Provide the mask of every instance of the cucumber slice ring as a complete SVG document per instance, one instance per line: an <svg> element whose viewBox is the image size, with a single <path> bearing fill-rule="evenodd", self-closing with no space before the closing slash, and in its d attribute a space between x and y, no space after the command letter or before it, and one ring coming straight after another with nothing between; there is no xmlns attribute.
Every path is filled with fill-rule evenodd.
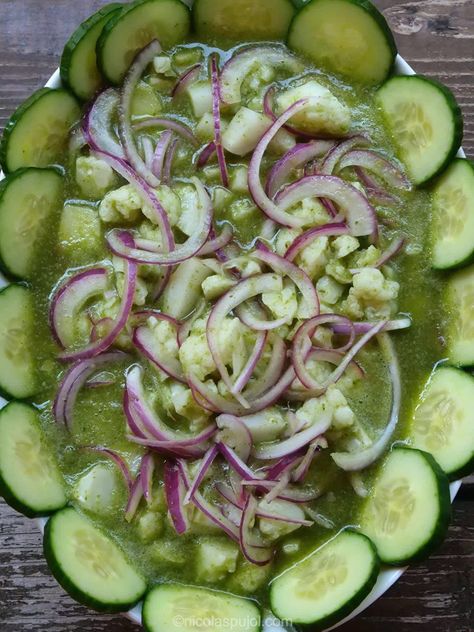
<svg viewBox="0 0 474 632"><path fill-rule="evenodd" d="M60 164L67 145L69 132L74 123L79 120L81 113L79 105L74 96L64 89L57 89L43 88L36 92L17 109L7 123L0 146L0 163L5 173L9 173L17 169L27 167L46 167L51 165Z"/></svg>
<svg viewBox="0 0 474 632"><path fill-rule="evenodd" d="M72 90L79 99L88 100L94 96L103 84L103 79L97 67L97 62L95 50L96 44L104 26L114 13L119 11L124 5L117 3L105 6L78 27L65 46L61 60L60 71L62 83Z"/></svg>
<svg viewBox="0 0 474 632"><path fill-rule="evenodd" d="M392 33L385 19L372 3L365 0L311 0L300 9L290 26L287 42L290 48L305 55L319 66L326 67L337 74L348 76L353 80L365 85L375 85L384 81L392 71L397 53L396 44Z"/></svg>
<svg viewBox="0 0 474 632"><path fill-rule="evenodd" d="M100 612L124 612L139 602L146 590L146 583L130 564L121 550L115 543L85 518L70 507L56 513L47 523L44 533L44 553L50 569L57 581L75 600Z"/></svg>
<svg viewBox="0 0 474 632"><path fill-rule="evenodd" d="M111 84L119 85L136 54L154 39L158 39L163 48L167 49L184 40L190 29L190 12L186 5L179 0L139 0L127 6L119 13L115 15L107 22L97 43L97 54L98 64L103 74Z"/></svg>

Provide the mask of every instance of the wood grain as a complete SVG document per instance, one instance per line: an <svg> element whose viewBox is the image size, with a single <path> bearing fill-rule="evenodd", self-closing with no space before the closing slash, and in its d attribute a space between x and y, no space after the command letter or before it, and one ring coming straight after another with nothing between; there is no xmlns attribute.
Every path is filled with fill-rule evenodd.
<svg viewBox="0 0 474 632"><path fill-rule="evenodd" d="M422 565L410 569L395 587L355 621L341 628L341 632L410 632L416 628L416 632L472 632L474 628L474 479L470 478L454 505L453 521L448 538L439 552ZM138 628L124 618L97 615L74 603L57 585L48 572L42 555L40 535L34 524L19 516L0 501L0 632L130 632ZM395 33L401 54L421 73L439 78L453 90L464 112L465 130L464 148L470 157L474 157L474 0L415 0L407 2L380 0L376 3L384 12ZM17 105L43 84L58 65L59 53L72 30L95 10L107 2L100 0L0 0L0 130Z"/></svg>

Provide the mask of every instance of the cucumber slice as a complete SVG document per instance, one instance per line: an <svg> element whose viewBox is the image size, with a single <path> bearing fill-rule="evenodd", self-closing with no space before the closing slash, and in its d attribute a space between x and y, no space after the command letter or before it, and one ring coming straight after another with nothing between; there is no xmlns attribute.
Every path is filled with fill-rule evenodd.
<svg viewBox="0 0 474 632"><path fill-rule="evenodd" d="M259 610L254 602L225 593L197 587L169 584L157 586L149 592L144 601L142 613L143 626L146 632L191 632L197 630L201 630L221 632L259 632L261 628L261 616Z"/></svg>
<svg viewBox="0 0 474 632"><path fill-rule="evenodd" d="M97 43L97 56L100 69L109 82L116 85L120 84L137 53L154 39L158 39L164 49L170 48L176 44L184 41L190 30L190 10L179 0L139 0L127 6L119 13L115 15L107 22Z"/></svg>
<svg viewBox="0 0 474 632"><path fill-rule="evenodd" d="M33 308L33 297L31 293L26 287L19 285L11 285L0 291L0 393L8 398L24 399L34 395L38 386L34 360L31 343L34 325Z"/></svg>
<svg viewBox="0 0 474 632"><path fill-rule="evenodd" d="M444 366L437 369L432 375L421 396L421 400L414 411L409 434L414 447L431 453L451 480L470 474L474 469L474 409L472 404L474 400L474 377L460 369Z"/></svg>
<svg viewBox="0 0 474 632"><path fill-rule="evenodd" d="M56 89L44 88L35 93L16 110L7 123L0 146L0 162L6 174L22 167L44 167L61 163L65 156L70 128L78 121L81 115L81 111L78 103L73 95L63 89Z"/></svg>
<svg viewBox="0 0 474 632"><path fill-rule="evenodd" d="M305 625L313 624L312 629L320 629L340 621L354 610L371 591L379 574L380 564L374 545L368 538L361 534L346 529L315 551L308 557L286 571L272 582L270 595L272 611L282 620Z"/></svg>
<svg viewBox="0 0 474 632"><path fill-rule="evenodd" d="M469 367L474 366L474 321L472 316L474 308L474 264L457 272L450 277L447 286L447 302L450 312L449 324L447 328L448 358L451 364L463 367Z"/></svg>
<svg viewBox="0 0 474 632"><path fill-rule="evenodd" d="M225 37L234 40L276 40L285 38L292 19L295 13L295 9L290 0L242 0L196 0L193 9L193 20L194 28L200 38L212 39Z"/></svg>
<svg viewBox="0 0 474 632"><path fill-rule="evenodd" d="M385 80L392 70L397 53L394 37L385 19L372 3L365 0L312 0L299 10L290 27L288 35L288 46L312 60L316 65L328 68L332 72L348 77L353 81L368 85L376 85Z"/></svg>
<svg viewBox="0 0 474 632"><path fill-rule="evenodd" d="M393 449L386 459L376 481L373 489L363 508L360 523L361 531L372 539L377 548L379 556L384 563L397 566L424 559L444 540L449 526L451 510L448 478L431 455L419 450L398 447Z"/></svg>
<svg viewBox="0 0 474 632"><path fill-rule="evenodd" d="M103 85L103 79L97 66L96 51L97 41L105 25L113 15L124 6L118 3L114 3L105 6L80 25L70 38L65 47L62 55L60 67L61 79L64 85L69 87L80 100L90 100Z"/></svg>
<svg viewBox="0 0 474 632"><path fill-rule="evenodd" d="M51 572L62 587L78 602L102 612L125 612L139 602L146 590L145 580L131 565L119 547L96 527L72 508L65 508L54 515L47 523L44 535L44 553Z"/></svg>
<svg viewBox="0 0 474 632"><path fill-rule="evenodd" d="M472 237L474 233L474 164L467 160L458 158L454 160L433 189L433 207L434 219L432 264L435 269L451 269L463 266L470 262L474 259L474 245Z"/></svg>
<svg viewBox="0 0 474 632"><path fill-rule="evenodd" d="M63 176L55 169L51 168L47 169L27 168L15 172L0 183L0 265L6 275L16 278L29 278L32 271L37 244L41 234L45 234L47 229L45 225L49 217L62 206L63 188Z"/></svg>
<svg viewBox="0 0 474 632"><path fill-rule="evenodd" d="M378 91L377 100L384 114L395 144L413 182L419 185L424 184L443 171L452 160L461 145L463 133L463 121L461 111L454 96L449 89L437 81L416 75L410 76L396 76L387 81Z"/></svg>
<svg viewBox="0 0 474 632"><path fill-rule="evenodd" d="M31 406L18 402L12 402L0 411L0 492L8 504L18 511L30 518L47 515L65 506L67 501L62 477L42 434L40 424L38 411Z"/></svg>

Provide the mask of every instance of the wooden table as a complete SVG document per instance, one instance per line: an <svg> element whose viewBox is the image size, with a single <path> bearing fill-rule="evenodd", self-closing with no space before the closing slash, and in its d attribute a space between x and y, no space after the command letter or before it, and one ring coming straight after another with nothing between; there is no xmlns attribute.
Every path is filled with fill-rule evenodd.
<svg viewBox="0 0 474 632"><path fill-rule="evenodd" d="M341 628L341 632L406 632L414 630L418 632L472 632L474 628L474 478L463 487L454 505L453 520L448 539L439 551L424 564L409 570L393 589L355 621ZM42 557L41 538L34 524L18 515L1 502L0 507L0 632L103 632L129 632L136 628L124 618L97 615L74 603L57 585L50 575ZM414 0L403 2L392 0L378 0L377 4L383 10L395 33L401 54L421 73L439 78L454 91L464 112L465 130L464 148L470 157L474 158L474 0ZM0 130L18 104L43 84L57 66L60 52L71 31L85 18L105 2L101 0L0 0Z"/></svg>

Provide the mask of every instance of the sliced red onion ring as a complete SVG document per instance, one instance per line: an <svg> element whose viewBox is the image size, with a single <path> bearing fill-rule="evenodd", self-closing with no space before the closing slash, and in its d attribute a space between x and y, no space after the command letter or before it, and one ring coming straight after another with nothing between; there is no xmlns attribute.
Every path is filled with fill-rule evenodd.
<svg viewBox="0 0 474 632"><path fill-rule="evenodd" d="M302 510L289 501L277 500L269 503L264 500L259 500L256 512L256 517L266 519L284 522L289 525L296 525L309 527L313 525L313 521L304 519L304 513L301 513L302 517L297 516Z"/></svg>
<svg viewBox="0 0 474 632"><path fill-rule="evenodd" d="M384 329L387 321L382 321L376 324L355 343L347 353L344 358L327 379L322 383L320 383L312 377L306 366L307 349L306 344L308 334L313 324L310 320L303 324L295 335L293 342L292 353L292 359L296 374L305 387L315 392L324 393L328 386L337 381L357 354L370 340Z"/></svg>
<svg viewBox="0 0 474 632"><path fill-rule="evenodd" d="M145 326L141 326L134 330L132 337L132 341L136 348L154 365L170 377L182 383L187 383L182 370L181 364L178 358L173 356L164 350L149 327Z"/></svg>
<svg viewBox="0 0 474 632"><path fill-rule="evenodd" d="M305 455L298 465L294 470L291 475L292 480L297 483L303 483L309 471L313 461L319 450L323 445L326 449L328 446L327 441L321 437L319 437L309 445L308 449Z"/></svg>
<svg viewBox="0 0 474 632"><path fill-rule="evenodd" d="M277 115L274 113L273 98L275 92L276 86L270 86L266 92L264 96L263 103L263 110L267 117L273 121L277 121ZM319 136L320 135L308 131L302 130L288 124L285 124L284 127L286 131L295 136L305 139L310 140Z"/></svg>
<svg viewBox="0 0 474 632"><path fill-rule="evenodd" d="M132 167L150 186L155 187L159 186L159 180L152 172L140 156L134 138L131 124L133 96L137 85L146 68L153 60L156 55L162 51L161 46L157 40L152 40L136 57L129 69L125 77L121 92L121 97L119 107L119 133L125 152L128 161Z"/></svg>
<svg viewBox="0 0 474 632"><path fill-rule="evenodd" d="M286 500L291 502L304 504L317 499L322 495L322 491L311 489L303 489L300 487L292 486L289 484L273 497L283 500ZM269 481L266 480L262 481L255 481L251 482L251 486L258 487L272 491L276 486L281 487L281 481ZM246 481L244 481L243 485L246 485ZM285 479L283 483L287 483Z"/></svg>
<svg viewBox="0 0 474 632"><path fill-rule="evenodd" d="M248 494L245 504L243 508L242 518L240 526L240 536L239 541L242 552L245 558L252 563L259 566L264 566L271 562L274 554L273 550L269 547L264 545L263 539L260 546L255 546L256 535L252 531L252 526L255 520L258 503L254 496Z"/></svg>
<svg viewBox="0 0 474 632"><path fill-rule="evenodd" d="M219 452L217 446L213 445L205 454L200 464L192 483L187 491L183 501L185 505L192 501L196 492L198 490Z"/></svg>
<svg viewBox="0 0 474 632"><path fill-rule="evenodd" d="M278 206L279 212L288 215L286 211L306 198L314 197L330 199L337 205L344 216L352 235L357 237L376 234L377 223L375 210L364 195L357 189L340 178L333 176L317 175L305 177L288 186L279 197Z"/></svg>
<svg viewBox="0 0 474 632"><path fill-rule="evenodd" d="M219 346L219 334L226 316L239 305L245 301L264 292L273 292L281 291L282 285L281 277L271 274L259 275L241 281L218 300L211 311L208 319L206 332L208 345L214 361L219 372L224 382L230 391L232 391L233 385L226 366L223 361ZM233 393L241 405L245 407L249 404L237 393ZM232 412L223 410L222 412Z"/></svg>
<svg viewBox="0 0 474 632"><path fill-rule="evenodd" d="M236 452L225 443L220 442L216 445L222 455L238 475L245 479L251 479L251 480L260 478L260 476L255 472L240 458Z"/></svg>
<svg viewBox="0 0 474 632"><path fill-rule="evenodd" d="M181 326L181 322L174 318L158 310L152 309L144 309L134 312L131 316L129 322L132 327L136 327L145 323L151 318L154 318L158 320L164 320L168 322L177 328Z"/></svg>
<svg viewBox="0 0 474 632"><path fill-rule="evenodd" d="M230 486L222 482L218 482L215 486L216 490L229 502L236 507L243 509L243 503L237 496Z"/></svg>
<svg viewBox="0 0 474 632"><path fill-rule="evenodd" d="M174 138L171 142L166 155L165 162L163 168L163 182L169 184L171 181L172 167L173 163L176 153L178 145L178 139Z"/></svg>
<svg viewBox="0 0 474 632"><path fill-rule="evenodd" d="M337 236L349 234L349 228L343 223L332 223L321 226L314 227L305 232L297 237L289 247L285 254L285 259L292 261L299 255L301 251L315 241L318 237L325 236Z"/></svg>
<svg viewBox="0 0 474 632"><path fill-rule="evenodd" d="M92 451L101 454L109 459L117 466L121 473L126 483L129 492L131 492L133 485L133 481L129 466L128 465L124 458L115 451L105 447L97 446L86 447L87 451Z"/></svg>
<svg viewBox="0 0 474 632"><path fill-rule="evenodd" d="M277 480L285 473L292 470L301 461L302 455L301 450L300 452L288 454L279 459L275 464L261 468L265 470L265 478L270 481Z"/></svg>
<svg viewBox="0 0 474 632"><path fill-rule="evenodd" d="M280 160L275 163L267 178L266 191L269 197L273 199L277 192L287 181L292 171L302 167L308 162L313 159L323 156L334 147L334 142L325 140L313 140L313 141L298 144L287 152Z"/></svg>
<svg viewBox="0 0 474 632"><path fill-rule="evenodd" d="M241 99L241 86L247 76L254 68L258 68L262 63L287 69L293 73L299 73L303 68L302 63L284 48L273 45L264 44L264 45L246 47L236 51L232 57L223 67L220 80L220 90L223 103L232 104L240 103Z"/></svg>
<svg viewBox="0 0 474 632"><path fill-rule="evenodd" d="M126 386L129 398L131 404L138 414L144 426L150 435L159 442L170 442L185 448L196 446L208 440L215 433L216 427L213 423L207 427L197 435L191 436L174 430L165 424L150 407L147 401L142 382L142 368L136 365L130 368L126 376Z"/></svg>
<svg viewBox="0 0 474 632"><path fill-rule="evenodd" d="M411 190L411 183L403 172L394 164L376 152L364 149L347 151L341 158L338 163L338 171L348 167L358 167L366 169L374 173L388 184L396 188L406 190Z"/></svg>
<svg viewBox="0 0 474 632"><path fill-rule="evenodd" d="M79 360L96 356L107 350L115 341L126 325L132 309L134 300L137 277L137 266L135 263L126 261L124 268L125 279L122 298L119 310L112 326L107 334L102 338L77 351L65 351L59 354L59 359L65 361ZM130 243L128 236L124 235L119 238L125 243Z"/></svg>
<svg viewBox="0 0 474 632"><path fill-rule="evenodd" d="M204 313L207 308L207 302L203 299L198 304L194 311L181 325L178 331L178 344L180 348L186 339L187 339L194 324Z"/></svg>
<svg viewBox="0 0 474 632"><path fill-rule="evenodd" d="M174 131L194 146L198 148L199 143L189 127L180 121L174 119L168 118L153 117L151 118L141 120L133 125L133 129L136 131L141 131L146 129L159 127Z"/></svg>
<svg viewBox="0 0 474 632"><path fill-rule="evenodd" d="M392 206L399 201L397 197L391 194L382 188L377 181L362 168L358 167L354 167L355 171L359 179L363 186L368 198L375 204Z"/></svg>
<svg viewBox="0 0 474 632"><path fill-rule="evenodd" d="M86 381L85 386L92 389L105 387L114 385L116 382L115 378L111 374L109 378L106 374L100 374L90 378Z"/></svg>
<svg viewBox="0 0 474 632"><path fill-rule="evenodd" d="M311 318L319 314L319 299L315 288L311 280L303 270L286 259L272 252L259 241L255 251L251 253L252 257L264 262L276 272L279 274L287 276L293 282L300 292L302 296L302 300L298 308L297 317L302 319Z"/></svg>
<svg viewBox="0 0 474 632"><path fill-rule="evenodd" d="M141 464L140 473L140 479L144 497L149 506L152 502L152 490L153 478L155 467L155 461L153 453L148 453L143 456Z"/></svg>
<svg viewBox="0 0 474 632"><path fill-rule="evenodd" d="M147 438L143 438L133 435L125 435L128 441L149 449L160 454L165 457L172 458L180 457L186 459L197 459L202 458L205 453L205 447L195 447L191 446L183 448L179 442L165 441L159 441Z"/></svg>
<svg viewBox="0 0 474 632"><path fill-rule="evenodd" d="M207 501L199 491L195 491L192 501L195 506L210 520L220 528L232 539L237 542L239 542L239 530L228 518L224 516L218 508ZM191 482L186 463L180 459L177 462L187 490L191 487Z"/></svg>
<svg viewBox="0 0 474 632"><path fill-rule="evenodd" d="M222 132L221 125L220 102L221 99L220 95L219 76L217 56L214 53L211 57L211 72L212 94L212 106L214 126L214 141L221 177L222 186L229 187L229 176L224 149L222 143Z"/></svg>
<svg viewBox="0 0 474 632"><path fill-rule="evenodd" d="M198 193L198 203L201 216L200 227L184 244L178 245L172 252L153 252L138 249L132 246L126 245L120 237L124 233L119 229L114 229L108 233L106 238L109 246L113 253L127 260L145 264L170 266L182 262L195 256L201 249L207 241L212 225L212 202L205 188L199 179L193 177L192 181Z"/></svg>
<svg viewBox="0 0 474 632"><path fill-rule="evenodd" d="M406 241L404 237L399 238L395 239L375 264L374 267L379 268L383 266L400 252L404 246Z"/></svg>
<svg viewBox="0 0 474 632"><path fill-rule="evenodd" d="M204 146L200 152L197 159L196 164L197 168L200 168L204 167L216 151L216 145L214 141L211 142Z"/></svg>
<svg viewBox="0 0 474 632"><path fill-rule="evenodd" d="M340 159L349 151L356 147L367 147L369 144L369 139L364 135L360 134L351 137L336 145L328 154L320 167L320 174L332 175Z"/></svg>
<svg viewBox="0 0 474 632"><path fill-rule="evenodd" d="M368 332L376 323L374 322L353 322L350 326L343 323L334 323L330 325L335 333L345 335L349 335L352 327L354 330L356 335L361 335ZM412 320L408 317L387 321L384 330L386 332L391 331L402 330L411 327Z"/></svg>
<svg viewBox="0 0 474 632"><path fill-rule="evenodd" d="M152 140L148 137L144 136L141 140L144 157L145 164L148 170L152 170L152 166L154 154L153 144Z"/></svg>
<svg viewBox="0 0 474 632"><path fill-rule="evenodd" d="M271 331L280 327L288 323L291 319L290 315L274 320L268 320L267 315L267 311L256 301L249 301L240 305L235 309L235 313L241 322L254 331Z"/></svg>
<svg viewBox="0 0 474 632"><path fill-rule="evenodd" d="M189 528L189 524L184 505L184 499L186 491L186 486L181 475L181 471L177 464L167 461L164 467L164 486L168 510L176 532L180 535L186 532Z"/></svg>
<svg viewBox="0 0 474 632"><path fill-rule="evenodd" d="M266 445L261 445L254 450L255 457L264 460L279 458L283 457L289 454L293 454L306 446L327 431L331 424L332 417L331 413L326 412L308 428L301 431L289 438L279 442Z"/></svg>
<svg viewBox="0 0 474 632"><path fill-rule="evenodd" d="M160 136L157 142L152 161L151 168L153 173L159 180L163 180L163 170L167 151L174 136L172 130L165 130Z"/></svg>
<svg viewBox="0 0 474 632"><path fill-rule="evenodd" d="M197 63L193 66L184 72L178 79L172 90L171 95L174 98L181 96L191 84L195 82L198 78L202 69L202 64Z"/></svg>
<svg viewBox="0 0 474 632"><path fill-rule="evenodd" d="M266 345L268 335L266 331L258 333L254 348L240 374L235 381L231 392L234 394L241 393L250 380L257 365L261 358Z"/></svg>
<svg viewBox="0 0 474 632"><path fill-rule="evenodd" d="M57 342L64 348L70 347L74 342L74 332L78 314L84 306L92 297L104 294L109 283L108 269L102 267L85 270L69 278L55 293L52 300L49 313L49 321L52 333Z"/></svg>
<svg viewBox="0 0 474 632"><path fill-rule="evenodd" d="M214 253L218 250L228 245L233 239L233 228L231 224L226 223L223 228L219 236L213 238L208 240L200 250L198 251L197 256L203 256Z"/></svg>
<svg viewBox="0 0 474 632"><path fill-rule="evenodd" d="M226 445L234 450L237 455L242 461L247 462L251 452L252 442L252 435L242 420L236 416L223 414L217 417L216 422L220 431L216 437L217 441Z"/></svg>
<svg viewBox="0 0 474 632"><path fill-rule="evenodd" d="M286 360L287 352L286 345L282 338L272 333L268 341L272 344L272 352L266 368L262 373L260 377L256 378L245 390L245 395L248 400L252 401L265 393L274 386L282 375Z"/></svg>
<svg viewBox="0 0 474 632"><path fill-rule="evenodd" d="M143 497L143 491L140 476L137 476L134 482L130 491L129 497L125 511L125 518L127 522L131 522L135 515L138 509L138 507Z"/></svg>
<svg viewBox="0 0 474 632"><path fill-rule="evenodd" d="M385 429L379 438L369 447L361 451L352 453L332 453L331 456L338 466L345 471L356 471L364 469L374 463L384 452L387 448L398 423L401 403L401 382L399 365L397 356L392 342L388 334L380 334L378 338L380 344L383 352L389 363L389 369L392 386L392 401L390 415L388 423Z"/></svg>
<svg viewBox="0 0 474 632"><path fill-rule="evenodd" d="M100 150L108 153L118 158L125 159L125 153L115 134L113 121L117 113L120 100L120 95L115 89L109 88L99 94L86 116L83 123L84 134L88 144Z"/></svg>
<svg viewBox="0 0 474 632"><path fill-rule="evenodd" d="M120 175L130 184L135 187L144 204L154 210L161 234L164 241L164 246L167 252L174 250L175 247L173 233L169 221L168 216L161 204L154 190L140 177L139 177L127 163L105 152L97 151L95 153L106 162Z"/></svg>

